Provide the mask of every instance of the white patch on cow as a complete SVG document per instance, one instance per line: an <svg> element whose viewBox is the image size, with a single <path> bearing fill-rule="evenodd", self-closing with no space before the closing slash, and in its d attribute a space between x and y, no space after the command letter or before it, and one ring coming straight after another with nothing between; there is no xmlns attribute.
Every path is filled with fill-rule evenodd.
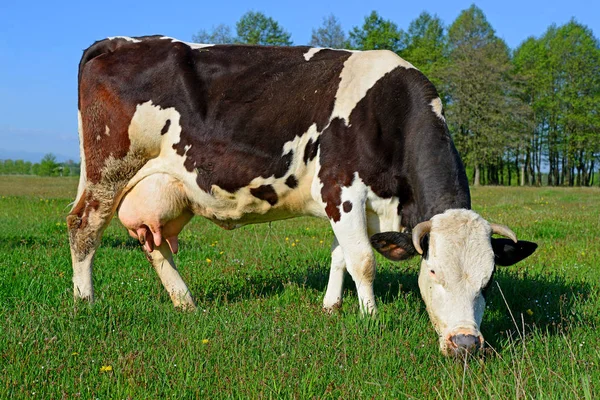
<svg viewBox="0 0 600 400"><path fill-rule="evenodd" d="M445 119L443 115L442 114L442 107L443 109L441 98L437 97L430 102L430 105L434 113L443 121L445 121Z"/></svg>
<svg viewBox="0 0 600 400"><path fill-rule="evenodd" d="M185 154L178 155L172 145L180 142L181 127L179 123L181 115L173 108L163 109L149 101L138 105L129 127L129 135L131 143L131 151L142 151L152 157L127 185L126 192L147 176L158 173L167 174L182 182L194 213L205 217L226 228L235 228L246 224L269 221L303 215L325 216L323 207L310 196L310 189L313 181L316 159L306 165L303 160L304 150L309 140L315 141L319 135L314 124L302 136L297 136L283 146L282 157L293 151L293 156L288 170L284 176L275 179L275 176L254 178L249 184L232 193L225 190L216 185L211 186L210 194L198 188L196 171L189 172L184 166L189 145L185 146ZM252 195L251 189L270 184L278 195L278 202L274 205ZM297 181L297 187L292 189L285 184L288 177L293 174ZM171 121L168 131L161 136L160 132L167 120Z"/></svg>
<svg viewBox="0 0 600 400"><path fill-rule="evenodd" d="M175 38L170 37L166 36L164 36L159 39L166 40L170 40L173 42L177 42L182 43L187 45L193 49L201 49L214 46L214 44L210 44L194 43L182 41Z"/></svg>
<svg viewBox="0 0 600 400"><path fill-rule="evenodd" d="M340 75L341 80L336 95L335 105L331 116L331 120L335 118L343 118L349 125L349 117L352 111L360 100L364 98L368 90L380 79L386 74L398 67L411 68L415 67L392 52L385 50L378 51L373 51L355 52L345 61L343 70Z"/></svg>
<svg viewBox="0 0 600 400"><path fill-rule="evenodd" d="M432 227L429 238L429 253L427 259L423 258L419 278L419 287L431 320L440 337L441 350L445 352L447 339L458 332L480 336L479 329L486 301L479 294L481 289L490 280L494 267L494 255L490 242L491 229L489 223L471 210L458 209L460 210L449 210L432 218Z"/></svg>
<svg viewBox="0 0 600 400"><path fill-rule="evenodd" d="M134 43L138 43L142 41L141 40L130 37L124 36L114 36L112 37L108 37L109 40L119 39L123 39Z"/></svg>
<svg viewBox="0 0 600 400"><path fill-rule="evenodd" d="M382 198L377 195L369 188L367 195L367 199L366 206L369 237L376 233L392 231L399 231L400 229L401 218L398 214L399 199L396 197L386 198Z"/></svg>
<svg viewBox="0 0 600 400"><path fill-rule="evenodd" d="M304 57L306 61L308 61L317 53L322 50L324 49L322 48L310 48L305 54L304 52Z"/></svg>
<svg viewBox="0 0 600 400"><path fill-rule="evenodd" d="M164 109L150 101L137 105L136 110L129 125L128 132L132 150L143 151L147 156L154 157L160 153L162 145L166 135L161 135L161 131L165 125L167 120L170 120L169 131L174 130L181 130L179 123L180 115L173 107Z"/></svg>
<svg viewBox="0 0 600 400"><path fill-rule="evenodd" d="M73 204L73 208L77 205L83 193L84 189L86 185L87 178L86 173L86 162L84 149L83 142L83 127L82 120L81 111L78 111L78 131L80 151L80 158L81 156L80 165L80 175L77 193L75 200Z"/></svg>

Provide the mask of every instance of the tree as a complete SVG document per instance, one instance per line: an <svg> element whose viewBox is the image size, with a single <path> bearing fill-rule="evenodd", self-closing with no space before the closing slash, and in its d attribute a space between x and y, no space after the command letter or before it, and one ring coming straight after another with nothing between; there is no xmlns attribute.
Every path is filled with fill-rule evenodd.
<svg viewBox="0 0 600 400"><path fill-rule="evenodd" d="M335 16L332 14L327 17L324 17L322 26L317 29L313 28L312 32L311 41L309 42L309 46L335 48L342 48L347 47L347 38L339 22Z"/></svg>
<svg viewBox="0 0 600 400"><path fill-rule="evenodd" d="M541 39L530 38L523 42L515 52L514 62L516 69L527 78L525 84L526 100L534 112L532 138L526 157L525 179L541 185L541 176L540 165L544 156L549 168L548 185L591 185L593 181L594 169L600 155L600 116L598 112L600 108L600 44L588 28L573 20L562 26L550 26Z"/></svg>
<svg viewBox="0 0 600 400"><path fill-rule="evenodd" d="M422 12L419 17L411 22L407 32L401 32L400 38L402 50L400 55L424 73L434 84L438 90L442 88L442 79L441 74L447 63L447 39L444 33L444 27L442 21L436 15L432 16L426 12Z"/></svg>
<svg viewBox="0 0 600 400"><path fill-rule="evenodd" d="M41 176L55 176L57 173L59 165L56 161L56 157L51 153L47 153L42 159L39 165L38 174Z"/></svg>
<svg viewBox="0 0 600 400"><path fill-rule="evenodd" d="M203 29L198 32L197 34L192 36L192 41L197 43L214 44L228 44L235 43L235 39L232 34L230 27L224 24L220 24L215 27L209 32Z"/></svg>
<svg viewBox="0 0 600 400"><path fill-rule="evenodd" d="M241 43L265 45L286 46L292 45L291 34L287 32L273 19L260 12L249 11L242 16L240 20L236 23L237 37L236 41Z"/></svg>
<svg viewBox="0 0 600 400"><path fill-rule="evenodd" d="M487 168L487 183L500 183L500 171L504 170L506 151L510 144L515 141L527 116L527 108L519 99L517 88L512 78L509 48L501 39L497 38L493 29L480 9L473 5L461 13L448 30L448 39L450 62L444 73L445 88L449 97L447 112L456 145L466 164L474 170L474 184L479 185L482 179L481 168Z"/></svg>
<svg viewBox="0 0 600 400"><path fill-rule="evenodd" d="M6 159L4 162L3 169L3 173L6 174L14 174L15 172L14 161L10 159Z"/></svg>
<svg viewBox="0 0 600 400"><path fill-rule="evenodd" d="M372 11L370 15L366 17L362 27L354 27L349 33L349 43L351 48L362 50L381 50L385 49L397 52L400 50L400 32L396 24L389 20L383 19L376 11Z"/></svg>

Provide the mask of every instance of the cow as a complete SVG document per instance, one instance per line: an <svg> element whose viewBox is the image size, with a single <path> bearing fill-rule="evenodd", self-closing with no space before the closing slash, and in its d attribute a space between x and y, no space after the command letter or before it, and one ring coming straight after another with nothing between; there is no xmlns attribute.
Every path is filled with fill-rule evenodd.
<svg viewBox="0 0 600 400"><path fill-rule="evenodd" d="M129 233L139 241L176 307L193 309L196 303L177 269L172 255L179 250L178 235L193 216L200 215L226 229L299 216L312 216L329 220L335 237L331 249L331 266L323 306L328 311L341 307L345 271L355 282L361 313L372 316L377 311L373 288L377 268L373 248L392 260L403 260L419 254L423 255L419 284L429 315L440 337L440 349L447 354L473 352L484 345L479 329L485 302L482 291L490 282L496 264L512 264L532 254L536 244L516 240L515 234L505 226L490 224L472 210L469 189L464 167L449 135L439 96L430 81L412 65L391 51L350 51L324 48L194 44L159 35L140 37L115 37L98 41L83 52L78 75L78 104L81 174L76 199L67 220L73 267L74 298L93 301L92 264L102 234L115 212ZM495 232L510 239L490 238Z"/></svg>

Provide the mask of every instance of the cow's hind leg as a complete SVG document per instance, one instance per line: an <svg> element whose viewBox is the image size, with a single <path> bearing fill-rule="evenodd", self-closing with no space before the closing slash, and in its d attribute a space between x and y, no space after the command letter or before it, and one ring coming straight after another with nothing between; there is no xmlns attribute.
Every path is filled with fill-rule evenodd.
<svg viewBox="0 0 600 400"><path fill-rule="evenodd" d="M196 306L191 294L177 269L174 261L172 252L166 240L158 246L154 247L151 252L146 251L147 258L151 263L158 275L164 287L168 293L175 307L179 307L188 310L194 310Z"/></svg>
<svg viewBox="0 0 600 400"><path fill-rule="evenodd" d="M108 224L114 212L118 194L117 190L102 189L95 185L90 185L83 190L75 206L67 217L67 222L72 260L73 272L74 298L92 302L94 298L92 276L94 255L100 243L102 233Z"/></svg>

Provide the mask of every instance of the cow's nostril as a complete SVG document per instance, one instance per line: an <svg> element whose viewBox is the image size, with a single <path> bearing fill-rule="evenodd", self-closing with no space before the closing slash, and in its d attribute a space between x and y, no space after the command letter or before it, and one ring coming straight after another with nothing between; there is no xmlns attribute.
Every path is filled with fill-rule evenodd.
<svg viewBox="0 0 600 400"><path fill-rule="evenodd" d="M479 337L474 335L466 334L459 334L449 337L452 343L458 351L463 352L465 351L469 353L474 353L480 349L481 345L481 341Z"/></svg>

